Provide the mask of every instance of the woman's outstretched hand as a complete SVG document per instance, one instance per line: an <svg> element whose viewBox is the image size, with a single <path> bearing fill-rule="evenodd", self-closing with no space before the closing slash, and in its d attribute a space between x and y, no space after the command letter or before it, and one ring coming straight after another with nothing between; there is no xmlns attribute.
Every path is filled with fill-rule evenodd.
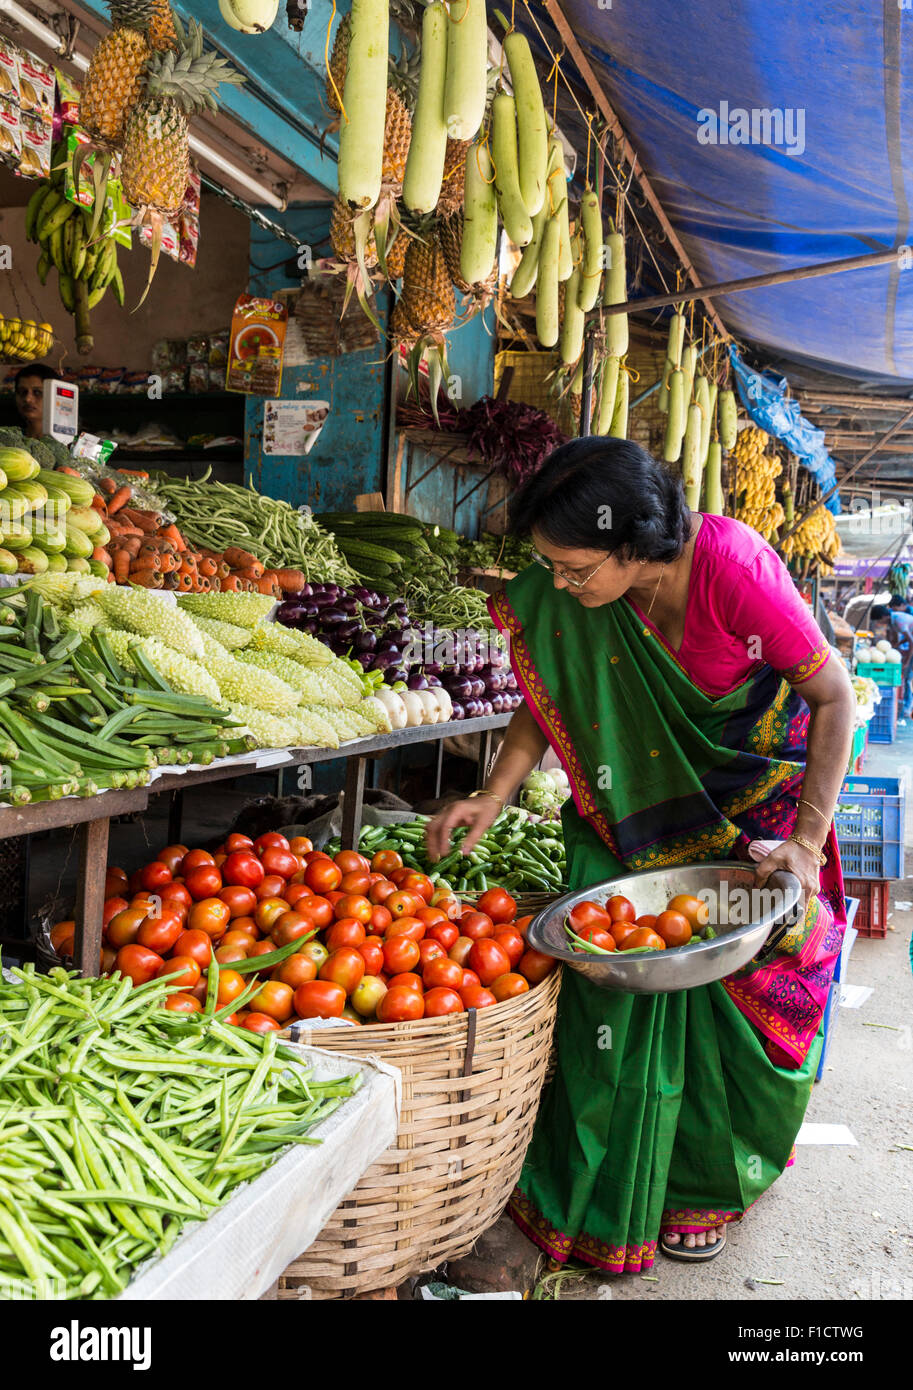
<svg viewBox="0 0 913 1390"><path fill-rule="evenodd" d="M446 807L429 822L426 828L426 843L431 860L438 860L450 851L452 834L459 827L468 827L468 832L461 846L462 853L469 853L495 821L501 809L498 800L491 796L480 796L457 801Z"/></svg>
<svg viewBox="0 0 913 1390"><path fill-rule="evenodd" d="M820 892L819 865L811 852L792 840L786 840L755 865L759 886L763 886L771 874L778 870L785 870L794 874L801 882L805 903Z"/></svg>

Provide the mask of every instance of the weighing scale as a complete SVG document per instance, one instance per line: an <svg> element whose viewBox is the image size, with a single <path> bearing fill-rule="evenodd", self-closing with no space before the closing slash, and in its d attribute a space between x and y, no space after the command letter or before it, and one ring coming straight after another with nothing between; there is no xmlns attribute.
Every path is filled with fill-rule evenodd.
<svg viewBox="0 0 913 1390"><path fill-rule="evenodd" d="M78 387L71 383L56 379L47 379L44 384L43 411L43 432L52 436L69 447L75 441L78 430Z"/></svg>

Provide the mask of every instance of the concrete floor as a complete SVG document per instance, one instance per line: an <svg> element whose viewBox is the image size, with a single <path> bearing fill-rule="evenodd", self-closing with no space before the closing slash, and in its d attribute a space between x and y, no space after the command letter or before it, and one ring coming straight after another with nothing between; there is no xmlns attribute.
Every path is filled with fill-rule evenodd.
<svg viewBox="0 0 913 1390"><path fill-rule="evenodd" d="M650 1275L611 1278L594 1273L564 1284L557 1295L563 1299L662 1300L913 1300L913 981L910 952L913 911L893 904L913 901L913 720L891 745L870 745L865 773L896 776L907 769L906 878L892 885L892 909L886 939L857 939L850 958L846 982L872 988L873 993L861 1007L840 1010L823 1076L814 1086L806 1122L850 1127L857 1146L800 1146L795 1161L740 1224L729 1228L727 1250L709 1265L696 1269L658 1256Z"/></svg>

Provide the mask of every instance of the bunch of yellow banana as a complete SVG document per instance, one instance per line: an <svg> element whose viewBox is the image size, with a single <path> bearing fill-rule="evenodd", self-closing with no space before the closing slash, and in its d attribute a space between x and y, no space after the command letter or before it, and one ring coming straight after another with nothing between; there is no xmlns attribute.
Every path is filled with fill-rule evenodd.
<svg viewBox="0 0 913 1390"><path fill-rule="evenodd" d="M53 328L51 324L16 318L6 318L0 314L0 360L11 363L25 364L36 360L46 355L53 344Z"/></svg>
<svg viewBox="0 0 913 1390"><path fill-rule="evenodd" d="M820 507L790 536L784 541L781 553L784 561L799 557L811 557L818 560L822 573L830 573L841 549L840 539L833 515L824 507Z"/></svg>
<svg viewBox="0 0 913 1390"><path fill-rule="evenodd" d="M775 454L765 452L765 446L769 441L769 436L757 426L751 425L740 431L730 457L735 466L736 518L770 539L785 519L784 509L776 497L776 479L782 472L782 464Z"/></svg>
<svg viewBox="0 0 913 1390"><path fill-rule="evenodd" d="M36 188L26 208L26 236L41 247L37 270L41 283L45 284L52 266L57 270L60 297L65 309L76 318L77 346L81 353L89 353L94 345L88 315L110 286L119 305L124 305L124 287L117 259L117 246L113 237L100 235L90 242L89 233L93 218L92 210L67 200L64 191L64 171L60 158L53 158L51 177Z"/></svg>

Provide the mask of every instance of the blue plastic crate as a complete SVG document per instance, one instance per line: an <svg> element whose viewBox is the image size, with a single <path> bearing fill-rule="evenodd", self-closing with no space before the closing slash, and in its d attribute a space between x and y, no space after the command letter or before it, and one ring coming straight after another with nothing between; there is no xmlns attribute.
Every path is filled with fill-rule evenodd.
<svg viewBox="0 0 913 1390"><path fill-rule="evenodd" d="M891 743L895 740L897 725L897 701L898 687L878 686L882 698L875 707L875 712L869 724L869 740L873 743Z"/></svg>
<svg viewBox="0 0 913 1390"><path fill-rule="evenodd" d="M905 808L905 788L901 779L888 777L851 776L845 779L834 818L844 879L873 879L884 880L902 878L904 873L903 843Z"/></svg>
<svg viewBox="0 0 913 1390"><path fill-rule="evenodd" d="M845 980L850 954L858 934L853 924L859 904L858 899L846 898L847 925L841 954L835 965L833 980L830 987L823 1017L824 1034L821 1054L815 1080L821 1081L831 1044L837 1016L842 986Z"/></svg>

